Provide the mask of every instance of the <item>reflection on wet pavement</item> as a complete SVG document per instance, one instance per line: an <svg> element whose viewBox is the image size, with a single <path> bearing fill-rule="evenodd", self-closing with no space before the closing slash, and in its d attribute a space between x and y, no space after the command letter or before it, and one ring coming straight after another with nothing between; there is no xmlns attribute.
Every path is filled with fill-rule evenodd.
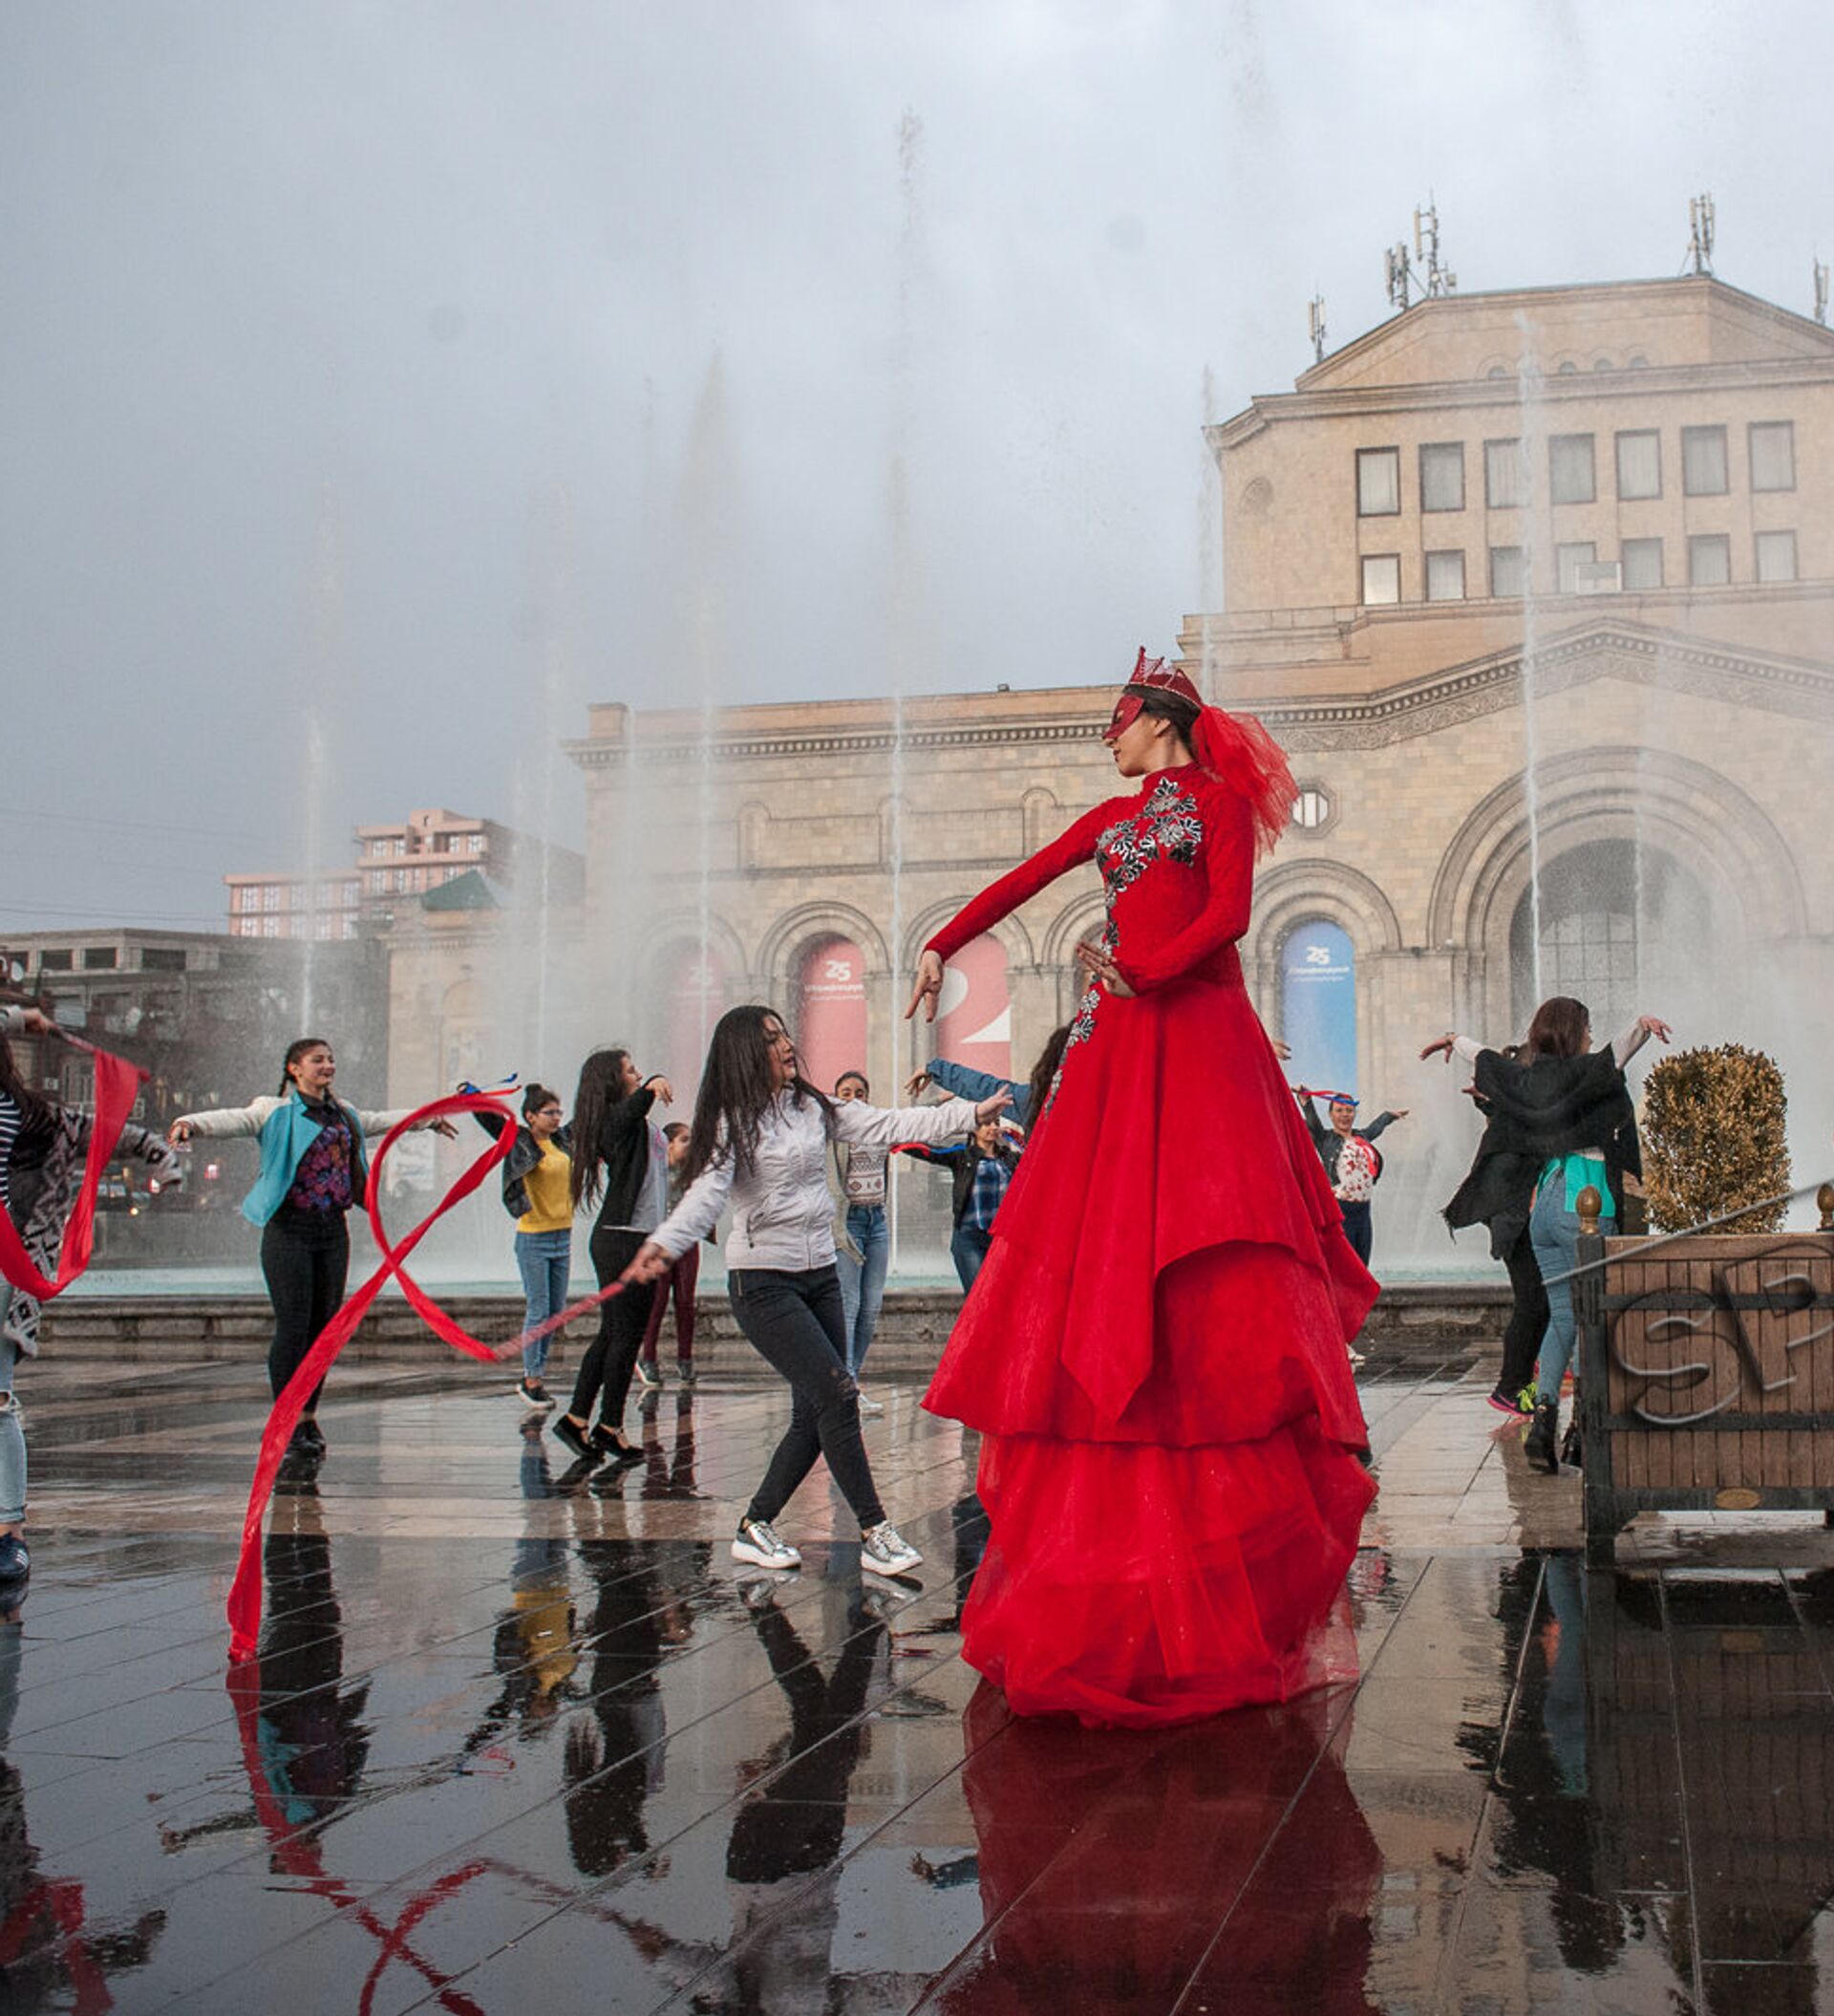
<svg viewBox="0 0 1834 2016"><path fill-rule="evenodd" d="M642 1466L584 1472L501 1395L457 1376L353 1380L326 1406L329 1458L278 1495L264 1550L268 1603L257 1659L229 1668L221 1612L261 1407L255 1379L182 1364L115 1411L88 1374L36 1367L34 1584L17 1616L0 1624L0 2008L369 2010L1024 2011L1809 2011L1826 2005L1834 1876L1834 1550L1818 1521L1695 1520L1628 1536L1619 1570L1588 1572L1578 1550L1576 1483L1527 1473L1513 1428L1492 1428L1483 1372L1453 1359L1369 1371L1365 1386L1383 1490L1351 1579L1361 1684L1162 1733L1014 1721L959 1658L960 1607L984 1542L969 1443L900 1392L867 1432L890 1512L928 1555L918 1587L863 1584L850 1527L818 1476L784 1514L807 1565L788 1578L735 1570L724 1542L783 1418L779 1398L757 1386L645 1396Z"/></svg>

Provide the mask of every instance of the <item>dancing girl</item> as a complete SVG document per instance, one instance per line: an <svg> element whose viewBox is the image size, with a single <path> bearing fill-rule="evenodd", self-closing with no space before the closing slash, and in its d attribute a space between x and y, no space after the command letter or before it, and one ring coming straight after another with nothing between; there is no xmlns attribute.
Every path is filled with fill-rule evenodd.
<svg viewBox="0 0 1834 2016"><path fill-rule="evenodd" d="M571 1166L572 1128L565 1124L560 1094L539 1083L530 1083L522 1099L522 1122L501 1171L502 1205L516 1221L515 1253L525 1297L524 1333L532 1332L565 1307L570 1271L572 1220ZM555 1405L543 1381L552 1332L532 1338L522 1347L522 1373L515 1392L528 1409L545 1411ZM511 1124L504 1113L480 1110L473 1116L494 1140Z"/></svg>
<svg viewBox="0 0 1834 2016"><path fill-rule="evenodd" d="M661 1075L643 1078L628 1050L613 1048L593 1052L583 1064L574 1104L570 1195L572 1209L598 1207L588 1248L600 1288L620 1277L665 1214L668 1192L668 1145L650 1113L657 1101L672 1104L672 1087ZM598 1333L583 1357L568 1408L555 1423L554 1433L579 1459L642 1463L643 1451L623 1433L624 1412L651 1306L653 1288L645 1280L602 1303ZM590 1425L595 1401L600 1421Z"/></svg>
<svg viewBox="0 0 1834 2016"><path fill-rule="evenodd" d="M799 1568L801 1555L775 1533L773 1522L821 1455L862 1529L862 1568L882 1577L906 1575L923 1559L884 1514L861 1435L857 1385L846 1365L847 1347L826 1171L830 1143L885 1148L904 1140L938 1145L959 1138L1007 1104L1004 1092L977 1106L959 1099L926 1107L880 1110L863 1100L832 1101L800 1075L793 1038L773 1009L749 1004L728 1011L714 1028L697 1097L681 1202L626 1268L627 1281L654 1282L732 1208L726 1253L732 1306L741 1333L793 1389L792 1418L738 1525L731 1551L735 1560L774 1571Z"/></svg>
<svg viewBox="0 0 1834 2016"><path fill-rule="evenodd" d="M978 1486L992 1535L964 1617L965 1656L1023 1713L1072 1711L1088 1724L1171 1724L1249 1702L1282 1700L1347 1671L1354 1654L1330 1624L1375 1487L1357 1460L1367 1439L1346 1352L1377 1290L1341 1234L1341 1212L1245 989L1236 943L1248 922L1253 861L1281 832L1295 794L1284 757L1258 724L1205 706L1187 676L1141 653L1104 734L1121 778L1141 780L986 890L929 942L907 1014L936 1007L947 958L1072 868L1095 858L1104 878L1108 921L1098 943L1077 948L1090 980L991 1245L924 1404L983 1432Z"/></svg>
<svg viewBox="0 0 1834 2016"><path fill-rule="evenodd" d="M276 1319L268 1364L271 1391L278 1399L322 1330L345 1300L350 1254L348 1212L363 1199L368 1180L365 1137L384 1135L413 1109L364 1111L347 1105L331 1092L336 1067L331 1045L321 1037L308 1035L287 1048L277 1095L258 1097L246 1107L203 1110L180 1116L168 1127L167 1140L175 1147L198 1138L257 1137L260 1147L260 1175L242 1206L243 1216L262 1231L261 1264ZM324 1455L326 1441L315 1418L323 1383L309 1398L288 1447L294 1457L314 1461ZM443 1118L422 1125L451 1139L457 1130Z"/></svg>
<svg viewBox="0 0 1834 2016"><path fill-rule="evenodd" d="M1490 1229L1493 1255L1509 1258L1526 1231L1536 1273L1546 1285L1546 1327L1541 1339L1532 1423L1523 1448L1529 1463L1550 1473L1559 1472L1558 1403L1577 1334L1570 1281L1559 1278L1575 1265L1579 1193L1589 1186L1598 1189L1603 1205L1599 1229L1608 1236L1616 1231L1630 1184L1642 1181L1641 1151L1624 1067L1653 1035L1667 1044L1673 1034L1667 1022L1642 1015L1603 1052L1593 1052L1589 1010L1576 997L1553 997L1540 1004L1519 1052L1489 1049L1451 1030L1422 1049L1421 1059L1458 1057L1474 1065L1474 1093L1488 1120L1473 1167L1443 1213L1453 1231L1480 1222ZM1492 1404L1509 1397L1509 1383L1525 1369L1507 1361ZM1578 1443L1569 1438L1567 1461L1579 1459Z"/></svg>
<svg viewBox="0 0 1834 2016"><path fill-rule="evenodd" d="M55 1276L68 1225L81 1189L93 1125L88 1115L45 1098L25 1084L7 1038L12 1034L56 1035L55 1023L36 1008L0 1008L0 1201L32 1265L42 1276ZM0 1277L0 1592L14 1592L30 1574L30 1559L25 1538L28 1472L26 1441L15 1395L19 1361L36 1355L41 1307L38 1297ZM158 1176L176 1177L179 1158L157 1135L131 1124L121 1129L115 1152L144 1160Z"/></svg>

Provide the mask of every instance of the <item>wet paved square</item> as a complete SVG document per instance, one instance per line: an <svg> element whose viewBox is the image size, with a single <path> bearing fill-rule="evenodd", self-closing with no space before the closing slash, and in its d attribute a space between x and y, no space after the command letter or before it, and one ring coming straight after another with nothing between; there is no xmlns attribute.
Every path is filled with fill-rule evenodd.
<svg viewBox="0 0 1834 2016"><path fill-rule="evenodd" d="M777 1388L714 1383L645 1401L643 1466L585 1477L471 1371L366 1369L334 1382L322 1473L278 1497L265 1547L269 1599L260 1659L229 1668L222 1612L262 1404L257 1373L207 1363L132 1368L32 1366L34 1579L18 1626L0 1629L0 2009L237 2011L1808 2011L1834 2004L1834 1540L1815 1519L1692 1520L1631 1533L1617 1572L1587 1572L1577 1552L1578 1483L1526 1472L1516 1429L1484 1408L1487 1370L1419 1353L1362 1376L1382 1490L1352 1577L1360 1684L1157 1735L1014 1722L960 1659L959 1609L982 1543L970 1441L896 1390L867 1434L888 1510L927 1556L918 1588L863 1584L847 1521L819 1472L779 1522L806 1552L802 1574L778 1583L735 1571L724 1543L787 1410Z"/></svg>

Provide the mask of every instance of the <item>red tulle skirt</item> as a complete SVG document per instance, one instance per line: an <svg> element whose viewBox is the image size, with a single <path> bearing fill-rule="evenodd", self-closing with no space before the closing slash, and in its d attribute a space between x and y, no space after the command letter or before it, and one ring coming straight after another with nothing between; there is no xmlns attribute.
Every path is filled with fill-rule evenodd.
<svg viewBox="0 0 1834 2016"><path fill-rule="evenodd" d="M1093 1037L1070 1049L1056 1100L1036 1127L999 1215L989 1258L956 1325L925 1405L983 1431L979 1488L992 1536L964 1616L965 1655L1023 1714L1069 1712L1093 1725L1157 1726L1291 1696L1355 1672L1353 1646L1333 1619L1375 1485L1354 1457L1366 1436L1346 1351L1376 1291L1343 1237L1339 1207L1231 960L1223 976L1100 1004Z"/></svg>

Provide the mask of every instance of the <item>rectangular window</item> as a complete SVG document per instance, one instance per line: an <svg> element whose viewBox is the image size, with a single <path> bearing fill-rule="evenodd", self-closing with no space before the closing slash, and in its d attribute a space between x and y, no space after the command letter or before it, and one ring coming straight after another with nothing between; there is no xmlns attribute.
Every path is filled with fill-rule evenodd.
<svg viewBox="0 0 1834 2016"><path fill-rule="evenodd" d="M268 938L274 938L280 936L280 919L276 916L267 916L263 919L262 936Z"/></svg>
<svg viewBox="0 0 1834 2016"><path fill-rule="evenodd" d="M1696 587L1728 585L1731 580L1729 536L1721 534L1690 536L1688 543L1690 585Z"/></svg>
<svg viewBox="0 0 1834 2016"><path fill-rule="evenodd" d="M1594 438L1589 434L1553 436L1549 441L1549 474L1551 502L1557 504L1593 502L1595 498Z"/></svg>
<svg viewBox="0 0 1834 2016"><path fill-rule="evenodd" d="M73 952L69 949L44 949L39 952L38 966L40 972L71 972L74 967Z"/></svg>
<svg viewBox="0 0 1834 2016"><path fill-rule="evenodd" d="M1582 566L1589 566L1596 560L1594 542L1561 543L1555 547L1557 593L1571 594L1579 591L1579 571Z"/></svg>
<svg viewBox="0 0 1834 2016"><path fill-rule="evenodd" d="M1429 551L1425 557L1425 590L1428 603L1462 600L1465 594L1465 558L1463 550Z"/></svg>
<svg viewBox="0 0 1834 2016"><path fill-rule="evenodd" d="M404 869L398 869L394 871L394 888L396 892L405 892L409 886L409 871Z"/></svg>
<svg viewBox="0 0 1834 2016"><path fill-rule="evenodd" d="M1513 439L1485 440L1484 445L1485 497L1487 507L1492 509L1519 507L1524 502L1525 482L1520 440Z"/></svg>
<svg viewBox="0 0 1834 2016"><path fill-rule="evenodd" d="M1525 595L1527 584L1525 548L1519 547L1492 547L1489 551L1489 589L1492 597L1520 597Z"/></svg>
<svg viewBox="0 0 1834 2016"><path fill-rule="evenodd" d="M1756 534L1756 572L1759 583L1790 582L1798 579L1796 533L1792 530L1772 530Z"/></svg>
<svg viewBox="0 0 1834 2016"><path fill-rule="evenodd" d="M1624 541L1621 547L1622 587L1627 590L1660 589L1663 585L1663 541L1657 537Z"/></svg>
<svg viewBox="0 0 1834 2016"><path fill-rule="evenodd" d="M1366 606L1387 606L1398 604L1400 600L1399 557L1394 554L1363 556L1361 564L1361 601Z"/></svg>
<svg viewBox="0 0 1834 2016"><path fill-rule="evenodd" d="M1393 447L1358 450L1356 456L1357 510L1361 517L1397 514L1400 511L1399 489L1399 450Z"/></svg>
<svg viewBox="0 0 1834 2016"><path fill-rule="evenodd" d="M1683 463L1684 493L1691 496L1726 494L1729 486L1726 431L1723 426L1683 427L1681 432Z"/></svg>
<svg viewBox="0 0 1834 2016"><path fill-rule="evenodd" d="M268 912L276 911L279 908L280 891L277 885L267 885L262 888L262 909Z"/></svg>
<svg viewBox="0 0 1834 2016"><path fill-rule="evenodd" d="M185 952L182 948L142 947L140 958L141 970L149 972L172 972L181 973L185 970Z"/></svg>
<svg viewBox="0 0 1834 2016"><path fill-rule="evenodd" d="M111 946L91 946L83 949L82 957L82 967L88 971L117 969L118 962L117 949Z"/></svg>
<svg viewBox="0 0 1834 2016"><path fill-rule="evenodd" d="M1421 508L1427 512L1462 510L1464 506L1464 467L1462 443L1427 443L1420 448L1420 476Z"/></svg>
<svg viewBox="0 0 1834 2016"><path fill-rule="evenodd" d="M1661 497L1660 437L1656 430L1635 430L1616 433L1615 440L1617 493L1620 500L1630 501L1654 499Z"/></svg>
<svg viewBox="0 0 1834 2016"><path fill-rule="evenodd" d="M1748 432L1752 491L1792 491L1796 486L1792 422L1751 422Z"/></svg>

